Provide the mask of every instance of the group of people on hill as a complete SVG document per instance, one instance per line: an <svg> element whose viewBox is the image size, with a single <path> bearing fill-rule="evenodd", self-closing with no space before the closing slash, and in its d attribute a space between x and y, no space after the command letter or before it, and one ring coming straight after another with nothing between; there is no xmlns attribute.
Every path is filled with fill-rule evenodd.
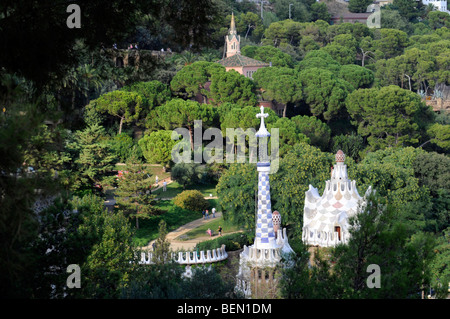
<svg viewBox="0 0 450 319"><path fill-rule="evenodd" d="M209 212L208 210L204 210L202 211L203 219L209 219ZM217 230L220 237L222 234L222 228L223 227L219 226L218 230ZM212 217L215 218L216 209L214 208L212 208ZM208 228L207 233L210 235L208 236L212 236L212 232L211 229Z"/></svg>
<svg viewBox="0 0 450 319"><path fill-rule="evenodd" d="M209 219L209 212L208 210L204 210L202 211L203 219ZM212 217L215 218L216 209L214 208L212 208Z"/></svg>
<svg viewBox="0 0 450 319"><path fill-rule="evenodd" d="M217 231L218 231L219 236L223 235L222 234L222 228L223 227L219 226ZM207 231L205 231L209 234L210 238L212 236L212 232L210 228L209 227Z"/></svg>
<svg viewBox="0 0 450 319"><path fill-rule="evenodd" d="M134 44L130 44L127 48L129 50L135 49L136 51L138 48L137 42L136 44L132 45ZM113 44L113 49L116 49L117 51L118 48L116 43Z"/></svg>
<svg viewBox="0 0 450 319"><path fill-rule="evenodd" d="M131 44L126 48L129 50L138 50L138 46L136 42L135 44ZM168 47L166 51L162 47L160 51L163 53L165 52L172 53L172 50L169 48ZM118 48L116 43L113 44L113 49L117 50Z"/></svg>
<svg viewBox="0 0 450 319"><path fill-rule="evenodd" d="M163 181L163 191L165 192L167 189L167 182L165 181ZM158 186L159 184L159 180L157 175L155 178L155 182Z"/></svg>

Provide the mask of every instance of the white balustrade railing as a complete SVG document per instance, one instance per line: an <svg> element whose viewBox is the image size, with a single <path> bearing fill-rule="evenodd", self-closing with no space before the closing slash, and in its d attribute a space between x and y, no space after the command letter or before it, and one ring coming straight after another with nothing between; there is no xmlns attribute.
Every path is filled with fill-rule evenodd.
<svg viewBox="0 0 450 319"><path fill-rule="evenodd" d="M248 299L251 298L251 285L249 281L239 278L237 278L237 282L235 288L235 289L237 292L241 292L244 296L244 297Z"/></svg>
<svg viewBox="0 0 450 319"><path fill-rule="evenodd" d="M313 245L318 245L324 247L333 247L341 243L346 244L348 240L347 232L343 231L339 234L338 232L330 232L318 231L314 229L309 229L308 227L304 227L303 230L302 239L306 244Z"/></svg>
<svg viewBox="0 0 450 319"><path fill-rule="evenodd" d="M216 249L203 251L188 251L184 252L172 253L172 257L177 263L185 265L197 264L212 263L221 261L227 259L228 255L225 249L225 245L220 246L222 247ZM147 252L141 252L141 260L138 262L141 264L152 264L153 256L152 250Z"/></svg>

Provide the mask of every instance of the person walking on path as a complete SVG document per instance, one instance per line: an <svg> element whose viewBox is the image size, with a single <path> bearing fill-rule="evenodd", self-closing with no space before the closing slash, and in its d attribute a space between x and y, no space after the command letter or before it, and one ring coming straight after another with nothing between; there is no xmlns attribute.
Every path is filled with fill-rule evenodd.
<svg viewBox="0 0 450 319"><path fill-rule="evenodd" d="M155 178L155 183L158 185L159 180L157 175Z"/></svg>
<svg viewBox="0 0 450 319"><path fill-rule="evenodd" d="M167 183L165 180L163 183L163 191L165 192L167 189Z"/></svg>
<svg viewBox="0 0 450 319"><path fill-rule="evenodd" d="M208 228L207 232L211 238L212 234L211 229Z"/></svg>
<svg viewBox="0 0 450 319"><path fill-rule="evenodd" d="M206 219L210 218L209 217L209 214L207 209L205 215L206 215Z"/></svg>
<svg viewBox="0 0 450 319"><path fill-rule="evenodd" d="M204 210L202 211L203 219L206 219L206 211Z"/></svg>
<svg viewBox="0 0 450 319"><path fill-rule="evenodd" d="M223 235L222 234L222 228L220 225L218 229L219 236Z"/></svg>
<svg viewBox="0 0 450 319"><path fill-rule="evenodd" d="M216 209L214 208L212 208L212 217L215 218Z"/></svg>

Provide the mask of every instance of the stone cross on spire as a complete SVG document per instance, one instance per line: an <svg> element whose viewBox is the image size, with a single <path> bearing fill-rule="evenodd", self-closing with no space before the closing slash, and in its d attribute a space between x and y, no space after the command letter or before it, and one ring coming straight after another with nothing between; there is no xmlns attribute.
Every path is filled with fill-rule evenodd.
<svg viewBox="0 0 450 319"><path fill-rule="evenodd" d="M260 107L261 113L256 114L257 119L258 118L261 118L261 122L260 127L257 133L256 132L256 137L269 137L270 135L265 126L264 118L268 117L269 115L268 113L264 113L264 106L261 105Z"/></svg>
<svg viewBox="0 0 450 319"><path fill-rule="evenodd" d="M264 107L262 104L260 107L261 113L259 113L255 116L258 118L265 118L269 116L269 114L268 113L264 113Z"/></svg>

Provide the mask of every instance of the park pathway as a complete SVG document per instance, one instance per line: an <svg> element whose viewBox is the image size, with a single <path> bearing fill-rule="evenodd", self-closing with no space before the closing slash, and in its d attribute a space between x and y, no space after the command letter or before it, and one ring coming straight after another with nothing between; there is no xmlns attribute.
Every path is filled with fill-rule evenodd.
<svg viewBox="0 0 450 319"><path fill-rule="evenodd" d="M191 250L195 247L197 243L207 240L213 239L218 237L218 235L208 236L207 235L193 239L189 240L181 241L183 240L177 240L178 237L188 232L193 229L210 222L222 216L222 212L216 212L214 219L211 214L208 219L201 218L193 221L184 225L173 231L168 233L166 239L171 243L170 247L173 251L180 250ZM104 203L108 210L112 211L116 202L115 198L113 193L108 196ZM166 181L168 185L173 182L170 177L159 181L158 186L152 189L152 192L159 189L163 187L163 182ZM147 250L152 249L152 245L156 240L152 240L147 246L142 247L142 249ZM170 200L174 198L168 198L160 197L155 200ZM205 199L217 199L217 196L206 196Z"/></svg>
<svg viewBox="0 0 450 319"><path fill-rule="evenodd" d="M213 221L217 218L221 218L222 214L221 212L217 212L215 218L212 218L212 214L208 219L201 218L188 223L171 232L167 234L166 238L170 243L170 247L173 251L180 250L191 250L195 247L197 243L207 240L213 239L218 237L218 235L197 237L197 238L185 241L177 240L178 237L186 233L195 228ZM143 247L144 250L152 250L152 245L156 240L152 240L147 246Z"/></svg>

